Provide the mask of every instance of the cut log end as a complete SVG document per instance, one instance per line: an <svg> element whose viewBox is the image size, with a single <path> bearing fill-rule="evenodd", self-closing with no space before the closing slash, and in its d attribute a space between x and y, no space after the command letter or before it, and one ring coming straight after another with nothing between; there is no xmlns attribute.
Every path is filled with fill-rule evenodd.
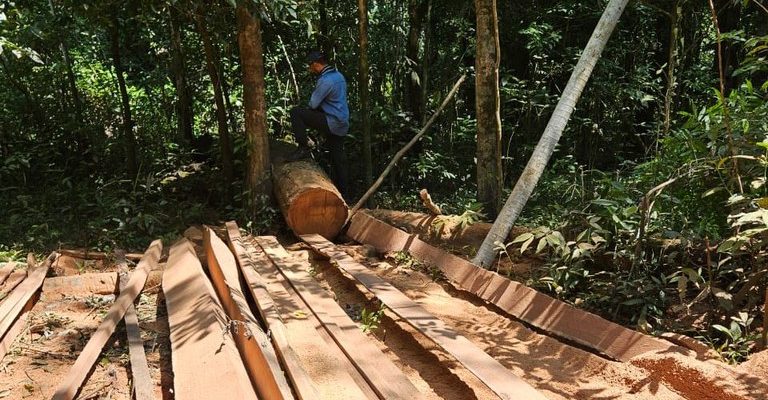
<svg viewBox="0 0 768 400"><path fill-rule="evenodd" d="M339 233L347 219L348 211L346 204L336 193L323 188L313 188L304 191L294 197L288 207L286 216L287 222L296 235L301 235L315 233L319 234L328 239L332 239Z"/></svg>
<svg viewBox="0 0 768 400"><path fill-rule="evenodd" d="M330 240L337 236L346 222L348 215L348 207L340 193L320 167L311 162L302 161L275 165L275 189L279 204L287 224L296 235L313 234L318 234Z"/></svg>

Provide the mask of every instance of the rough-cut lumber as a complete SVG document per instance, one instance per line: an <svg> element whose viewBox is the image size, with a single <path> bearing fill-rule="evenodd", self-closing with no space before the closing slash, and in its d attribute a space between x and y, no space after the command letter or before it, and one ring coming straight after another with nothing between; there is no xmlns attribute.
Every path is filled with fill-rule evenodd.
<svg viewBox="0 0 768 400"><path fill-rule="evenodd" d="M16 262L11 261L4 264L2 268L0 268L0 285L2 285L13 271L17 265Z"/></svg>
<svg viewBox="0 0 768 400"><path fill-rule="evenodd" d="M103 295L116 293L118 285L118 276L117 272L110 272L106 273L92 273L59 277L51 277L44 280L42 291L46 296L69 296L98 294Z"/></svg>
<svg viewBox="0 0 768 400"><path fill-rule="evenodd" d="M32 297L37 294L53 261L57 257L57 253L53 253L38 267L33 269L20 285L0 304L0 337L5 336L8 331Z"/></svg>
<svg viewBox="0 0 768 400"><path fill-rule="evenodd" d="M36 301L36 296L29 300L25 306L21 311L21 315L20 315L2 338L0 342L0 362L1 362L17 338L25 328L28 320L29 312L33 307Z"/></svg>
<svg viewBox="0 0 768 400"><path fill-rule="evenodd" d="M233 254L222 240L209 228L205 227L203 232L204 236L204 245L208 268L214 288L225 311L230 321L229 331L232 335L245 365L246 369L260 399L271 400L294 399L279 365L277 358L266 336L261 329L251 312L240 286L239 274Z"/></svg>
<svg viewBox="0 0 768 400"><path fill-rule="evenodd" d="M276 352L279 357L296 392L298 398L302 400L313 400L321 398L317 389L296 355L295 351L291 348L286 335L286 329L281 319L271 296L267 290L263 279L254 269L252 264L254 261L249 257L244 248L238 227L234 221L226 222L229 249L234 255L241 272L256 304L257 309L269 332Z"/></svg>
<svg viewBox="0 0 768 400"><path fill-rule="evenodd" d="M445 323L428 312L393 286L376 275L319 235L302 235L302 239L318 252L328 257L337 264L340 269L349 274L361 283L394 313L399 316L454 357L502 399L544 399L546 398L526 382Z"/></svg>
<svg viewBox="0 0 768 400"><path fill-rule="evenodd" d="M124 318L129 351L133 397L136 400L150 400L154 399L153 383L145 353L144 344L139 326L138 317L133 302L127 306ZM119 279L120 291L126 290L128 283L128 273L122 275Z"/></svg>
<svg viewBox="0 0 768 400"><path fill-rule="evenodd" d="M60 249L56 251L61 255L65 255L67 256L84 260L107 260L115 258L116 254L113 253L95 252L84 250ZM142 258L143 254L133 253L125 253L121 255L123 258L134 261L138 261Z"/></svg>
<svg viewBox="0 0 768 400"><path fill-rule="evenodd" d="M316 316L326 327L333 338L380 397L388 399L408 399L421 398L421 395L400 369L383 356L380 350L375 347L330 295L306 272L306 263L291 256L283 249L274 237L258 237L256 240L275 265L288 280Z"/></svg>
<svg viewBox="0 0 768 400"><path fill-rule="evenodd" d="M210 282L203 271L192 244L186 239L181 239L171 248L162 284L167 308L170 333L175 398L180 400L199 399L204 400L257 399L256 394L234 343L230 335L222 335L228 328L229 323L215 292Z"/></svg>
<svg viewBox="0 0 768 400"><path fill-rule="evenodd" d="M131 306L144 286L149 270L157 265L162 249L162 244L161 240L154 240L132 274L126 288L121 292L97 329L93 334L73 365L58 387L53 397L54 400L70 400L74 398L80 387L97 360L104 346L114 331L119 321L123 318L127 308Z"/></svg>
<svg viewBox="0 0 768 400"><path fill-rule="evenodd" d="M310 161L297 161L295 162L277 163L273 165L274 190L281 210L287 224L296 235L315 233L331 239L337 235L343 227L348 217L348 207L340 193L328 177L318 165Z"/></svg>
<svg viewBox="0 0 768 400"><path fill-rule="evenodd" d="M311 310L270 260L252 236L243 238L246 252L254 262L251 267L264 279L266 287L273 299L286 328L286 337L300 357L309 375L315 383L322 400L346 400L379 399L368 383L338 346L325 327L316 317Z"/></svg>
<svg viewBox="0 0 768 400"><path fill-rule="evenodd" d="M27 276L27 270L18 270L12 272L9 276L5 283L0 289L0 301L3 301L13 290L17 286L24 281Z"/></svg>
<svg viewBox="0 0 768 400"><path fill-rule="evenodd" d="M688 352L683 348L624 327L550 297L524 285L479 267L464 259L445 252L421 241L417 235L411 235L361 212L353 217L347 235L356 241L374 246L379 252L406 251L423 263L439 268L451 283L459 289L469 292L494 305L515 317L549 333L578 343L616 360L627 361L641 354L651 352Z"/></svg>
<svg viewBox="0 0 768 400"><path fill-rule="evenodd" d="M467 226L459 226L458 216L448 215L436 216L423 213L381 209L361 210L378 219L412 234L418 234L420 238L426 242L436 245L445 244L453 248L462 248L477 249L489 232L492 224L484 222L476 222ZM510 241L528 230L522 227L514 227L505 243Z"/></svg>

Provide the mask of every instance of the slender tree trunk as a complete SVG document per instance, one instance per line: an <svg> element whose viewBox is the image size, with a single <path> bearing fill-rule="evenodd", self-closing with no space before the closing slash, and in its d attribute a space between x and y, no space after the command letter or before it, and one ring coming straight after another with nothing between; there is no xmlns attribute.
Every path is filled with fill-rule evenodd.
<svg viewBox="0 0 768 400"><path fill-rule="evenodd" d="M68 45L63 35L59 36L59 45L65 67L69 89L72 95L75 110L76 120L78 123L82 123L82 105L79 92L76 83L76 78L72 66L71 60L70 58ZM52 16L56 17L56 11L52 0L48 1Z"/></svg>
<svg viewBox="0 0 768 400"><path fill-rule="evenodd" d="M326 57L332 57L331 53L333 49L331 45L328 22L328 15L327 10L328 4L327 0L319 0L319 18L318 25L317 48L325 53Z"/></svg>
<svg viewBox="0 0 768 400"><path fill-rule="evenodd" d="M545 129L529 161L495 222L473 260L475 264L487 267L493 263L496 253L496 243L503 243L531 194L543 172L586 84L621 15L629 0L611 0L605 10L581 56Z"/></svg>
<svg viewBox="0 0 768 400"><path fill-rule="evenodd" d="M177 115L177 127L179 136L189 145L194 144L192 98L188 87L186 74L185 57L183 46L183 33L180 27L181 18L177 9L173 6L169 5L170 24L171 34L171 69L177 94L177 101L176 105ZM207 151L207 149L197 149L203 151Z"/></svg>
<svg viewBox="0 0 768 400"><path fill-rule="evenodd" d="M731 91L738 86L738 78L732 74L738 68L740 60L739 53L741 50L741 45L739 41L730 41L722 42L718 41L715 45L716 56L714 62L713 71L717 74L722 73L722 77L724 84L724 95L727 97ZM736 2L729 0L714 0L713 4L716 10L717 30L721 33L725 33L737 30L739 28L741 9L741 2Z"/></svg>
<svg viewBox="0 0 768 400"><path fill-rule="evenodd" d="M359 36L359 76L358 76L360 95L360 108L362 116L363 140L363 154L365 174L365 183L366 187L370 186L372 182L372 171L371 136L369 108L369 82L368 69L369 69L367 52L368 46L368 21L367 0L358 0Z"/></svg>
<svg viewBox="0 0 768 400"><path fill-rule="evenodd" d="M682 7L685 0L676 0L673 5L673 8L669 14L670 31L668 49L667 72L667 85L665 93L664 114L664 127L663 134L666 136L670 130L672 102L674 95L676 83L676 69L678 62L679 34L680 30L680 23L682 16Z"/></svg>
<svg viewBox="0 0 768 400"><path fill-rule="evenodd" d="M294 68L290 57L289 56L284 43L281 36L277 33L277 37L284 56L288 65L290 73L291 80L295 93L296 99L299 100L301 99L299 87L296 76Z"/></svg>
<svg viewBox="0 0 768 400"><path fill-rule="evenodd" d="M238 130L235 114L235 109L231 104L229 87L227 77L222 59L220 55L216 58L218 62L217 68L220 73L220 82L225 103L227 112L228 120L232 132L237 134Z"/></svg>
<svg viewBox="0 0 768 400"><path fill-rule="evenodd" d="M431 51L432 29L432 0L427 0L424 35L424 53L422 61L421 88L421 99L420 103L422 112L421 125L425 124L427 120L428 96L429 81L430 77L429 74Z"/></svg>
<svg viewBox="0 0 768 400"><path fill-rule="evenodd" d="M422 0L409 0L408 6L409 22L409 27L406 48L406 56L409 66L408 70L408 75L405 79L408 108L414 116L414 121L422 121L423 109L421 102L421 94L419 78L420 74L419 49L423 18L426 8L426 2Z"/></svg>
<svg viewBox="0 0 768 400"><path fill-rule="evenodd" d="M115 71L118 83L121 101L122 119L122 136L124 141L126 154L126 162L128 174L133 177L138 173L137 150L136 139L133 131L134 123L132 119L130 100L125 81L120 49L120 31L119 20L116 12L111 15L110 31L111 49Z"/></svg>
<svg viewBox="0 0 768 400"><path fill-rule="evenodd" d="M205 20L203 7L199 7L194 17L195 22L202 39L207 70L210 77L214 91L215 109L217 120L217 124L222 167L222 172L228 194L233 178L233 149L228 128L228 122L223 93L221 85L221 76L217 67L219 63L218 58L218 53L212 44Z"/></svg>
<svg viewBox="0 0 768 400"><path fill-rule="evenodd" d="M493 218L500 208L503 180L501 156L502 141L500 111L499 76L500 54L496 0L475 0L477 26L476 73L475 88L477 128L477 199L484 204L486 212Z"/></svg>
<svg viewBox="0 0 768 400"><path fill-rule="evenodd" d="M257 16L251 15L245 3L241 2L237 5L238 42L242 67L243 79L243 94L245 129L249 156L246 177L246 183L249 196L251 210L255 213L259 195L270 193L269 145L267 131L265 95L264 68L260 20Z"/></svg>

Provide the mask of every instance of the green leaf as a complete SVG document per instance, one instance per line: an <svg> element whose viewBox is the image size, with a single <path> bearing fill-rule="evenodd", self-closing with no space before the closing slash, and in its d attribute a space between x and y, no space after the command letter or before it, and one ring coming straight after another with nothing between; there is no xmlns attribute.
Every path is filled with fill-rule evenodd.
<svg viewBox="0 0 768 400"><path fill-rule="evenodd" d="M521 247L520 252L521 254L525 252L525 251L530 245L533 242L534 238L532 234L531 237L522 244Z"/></svg>
<svg viewBox="0 0 768 400"><path fill-rule="evenodd" d="M541 252L546 246L547 245L547 241L543 238L539 240L535 253L537 254Z"/></svg>
<svg viewBox="0 0 768 400"><path fill-rule="evenodd" d="M511 244L515 244L517 243L524 242L534 237L533 233L527 232L515 237L511 243Z"/></svg>

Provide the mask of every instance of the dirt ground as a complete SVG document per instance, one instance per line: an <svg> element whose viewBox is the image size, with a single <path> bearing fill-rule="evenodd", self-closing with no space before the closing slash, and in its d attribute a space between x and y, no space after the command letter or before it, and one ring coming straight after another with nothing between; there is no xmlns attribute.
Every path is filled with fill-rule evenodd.
<svg viewBox="0 0 768 400"><path fill-rule="evenodd" d="M495 358L550 399L725 399L768 399L768 352L758 353L736 369L718 363L699 361L676 354L651 354L627 363L616 362L549 336L506 315L503 311L451 286L431 270L421 270L409 263L381 257L366 246L349 245L341 247L364 265ZM450 355L386 308L380 320L367 315L382 308L378 301L352 279L299 243L287 246L291 253L311 261L310 274L327 289L360 327L372 328L368 335L384 355L393 361L428 399L490 399L495 397L489 389ZM0 399L48 399L114 301L114 295L74 296L43 296L31 311L30 323L0 365ZM140 326L157 398L173 399L169 332L164 302L158 281L149 281L136 306ZM131 399L130 369L125 329L121 322L83 388L78 399ZM115 271L116 267L107 262L85 262L75 260L54 265L55 273L61 275L95 272ZM285 324L310 322L304 318L311 311L296 309L285 317ZM302 345L308 348L316 346L323 334ZM333 393L333 387L328 386L326 392ZM310 351L306 362L312 363Z"/></svg>
<svg viewBox="0 0 768 400"><path fill-rule="evenodd" d="M30 313L28 328L22 332L0 365L0 398L17 399L50 399L61 380L66 374L114 302L115 295L67 296L43 294ZM170 348L164 302L156 282L148 281L136 307L141 332L157 398L169 399L172 378L166 378L170 371ZM99 361L83 386L77 399L131 399L130 369L125 326L121 323L101 354ZM52 267L53 273L62 276L84 273L117 271L117 266L103 261L63 260Z"/></svg>

